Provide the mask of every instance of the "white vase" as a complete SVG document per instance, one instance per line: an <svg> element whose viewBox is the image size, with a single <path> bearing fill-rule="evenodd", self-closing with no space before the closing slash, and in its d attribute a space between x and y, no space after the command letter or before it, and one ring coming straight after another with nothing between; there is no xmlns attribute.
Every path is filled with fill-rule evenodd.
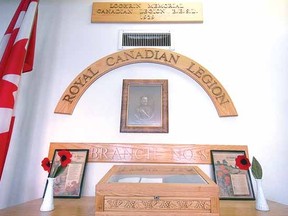
<svg viewBox="0 0 288 216"><path fill-rule="evenodd" d="M262 183L262 179L255 179L256 181L257 192L256 193L256 209L260 211L268 211L270 210L265 197L263 190Z"/></svg>
<svg viewBox="0 0 288 216"><path fill-rule="evenodd" d="M56 178L48 178L48 182L45 193L42 204L40 208L40 211L50 211L54 210L54 202L53 191L54 179Z"/></svg>

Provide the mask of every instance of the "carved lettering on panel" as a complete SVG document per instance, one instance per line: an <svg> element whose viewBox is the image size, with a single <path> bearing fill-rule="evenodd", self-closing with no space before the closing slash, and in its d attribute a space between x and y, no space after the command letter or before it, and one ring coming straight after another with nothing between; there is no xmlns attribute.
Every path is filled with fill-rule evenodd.
<svg viewBox="0 0 288 216"><path fill-rule="evenodd" d="M162 163L169 163L210 164L211 162L211 158L210 151L214 149L221 150L244 150L248 156L247 146L231 145L204 145L186 144L188 145L178 144L173 145L171 144L142 144L132 143L128 144L120 143L51 143L49 151L49 158L52 159L55 149L89 149L89 153L88 162L129 162Z"/></svg>
<svg viewBox="0 0 288 216"><path fill-rule="evenodd" d="M133 49L121 51L107 56L97 61L88 67L77 76L66 89L58 103L54 113L71 114L80 98L92 83L106 73L115 69L129 64L145 62L163 64L177 69L185 73L197 82L204 89L211 99L215 106L219 116L223 117L230 116L236 116L238 115L231 99L226 91L219 81L206 69L194 61L180 54L167 50L147 48L141 48L137 49Z"/></svg>
<svg viewBox="0 0 288 216"><path fill-rule="evenodd" d="M203 22L202 4L194 2L192 3L182 2L184 3L166 2L102 2L93 2L91 22L96 22Z"/></svg>

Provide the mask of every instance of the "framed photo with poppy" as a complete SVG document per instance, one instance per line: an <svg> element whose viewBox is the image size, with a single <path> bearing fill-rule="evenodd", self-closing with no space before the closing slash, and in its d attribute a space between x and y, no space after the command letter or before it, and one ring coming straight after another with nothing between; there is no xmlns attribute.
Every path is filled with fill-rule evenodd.
<svg viewBox="0 0 288 216"><path fill-rule="evenodd" d="M85 170L88 157L89 151L88 149L65 149L65 152L71 152L71 157L64 171L61 171L61 174L57 175L54 180L53 194L55 198L80 198L81 196L82 187ZM65 160L66 155L59 156L59 152L63 152L63 149L55 149L53 157L51 164L51 171L56 170L63 162L63 156ZM46 191L47 183L46 183L44 195ZM51 174L48 175L51 177Z"/></svg>
<svg viewBox="0 0 288 216"><path fill-rule="evenodd" d="M211 157L215 182L216 182L219 187L220 191L220 199L225 200L255 200L255 197L253 187L249 170L250 164L249 160L246 156L245 151L238 151L230 150L232 151L215 150L211 150Z"/></svg>

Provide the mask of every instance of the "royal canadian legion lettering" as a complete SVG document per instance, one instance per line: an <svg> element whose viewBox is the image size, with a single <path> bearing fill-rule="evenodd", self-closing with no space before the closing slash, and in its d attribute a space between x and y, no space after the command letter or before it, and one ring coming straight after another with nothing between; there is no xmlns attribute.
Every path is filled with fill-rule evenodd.
<svg viewBox="0 0 288 216"><path fill-rule="evenodd" d="M176 55L172 53L168 53L158 50L146 50L143 52L131 50L132 51L126 52L125 52L116 56L111 56L106 59L106 63L108 66L112 66L129 61L134 60L142 60L140 59L146 60L150 60L152 59L158 61L162 61L176 65L180 57L179 55Z"/></svg>
<svg viewBox="0 0 288 216"><path fill-rule="evenodd" d="M221 106L230 102L223 88L211 74L205 69L197 65L192 61L189 62L185 61L181 61L181 55L168 51L164 50L152 49L134 49L129 51L119 52L108 56L103 59L104 63L109 70L126 65L130 63L141 62L151 62L165 64L170 65L176 68L180 68L179 64L183 65L183 62L187 62L184 72L191 76L205 87L218 102ZM78 96L84 88L96 79L106 72L106 71L93 70L90 66L89 68L78 76L70 86L68 91L61 100L66 101L71 104Z"/></svg>
<svg viewBox="0 0 288 216"><path fill-rule="evenodd" d="M143 52L131 50L126 52L120 53L122 54L108 56L105 61L107 67L115 67L120 64L127 63L131 61L139 60L143 60L143 61L152 59L156 61L161 61L176 65L180 57L180 56L172 53L168 53L158 50L148 50L148 49ZM99 75L99 70L94 72L90 66L85 72L80 74L69 88L69 90L67 94L66 93L62 99L63 100L68 102L71 104L84 87L88 84Z"/></svg>
<svg viewBox="0 0 288 216"><path fill-rule="evenodd" d="M207 73L208 72L204 69L200 67L195 67L195 63L193 62L191 62L189 68L188 66L187 71L195 76L196 76L196 78L208 88L215 97L216 99L220 104L221 105L228 103L229 103L229 100L228 100L224 90L222 88L215 79L216 78L213 78L211 74Z"/></svg>
<svg viewBox="0 0 288 216"><path fill-rule="evenodd" d="M77 77L76 81L71 85L70 85L69 89L69 93L64 96L62 100L66 101L70 103L74 102L73 101L76 97L81 91L81 89L95 77L99 72L99 71L94 72L91 68L88 68L84 73Z"/></svg>

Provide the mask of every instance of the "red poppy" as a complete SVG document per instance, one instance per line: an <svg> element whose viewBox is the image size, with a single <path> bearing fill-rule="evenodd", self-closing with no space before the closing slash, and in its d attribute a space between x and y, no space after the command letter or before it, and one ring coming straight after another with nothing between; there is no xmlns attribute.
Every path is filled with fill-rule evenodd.
<svg viewBox="0 0 288 216"><path fill-rule="evenodd" d="M72 154L68 151L64 150L60 151L59 150L58 154L60 157L61 166L64 167L66 167L71 161Z"/></svg>
<svg viewBox="0 0 288 216"><path fill-rule="evenodd" d="M45 171L49 171L47 172L49 173L51 169L51 164L49 158L47 158L47 157L43 159L41 165Z"/></svg>
<svg viewBox="0 0 288 216"><path fill-rule="evenodd" d="M251 165L251 164L248 158L244 155L240 155L235 159L236 163L236 166L240 168L238 169L247 170L248 170Z"/></svg>

